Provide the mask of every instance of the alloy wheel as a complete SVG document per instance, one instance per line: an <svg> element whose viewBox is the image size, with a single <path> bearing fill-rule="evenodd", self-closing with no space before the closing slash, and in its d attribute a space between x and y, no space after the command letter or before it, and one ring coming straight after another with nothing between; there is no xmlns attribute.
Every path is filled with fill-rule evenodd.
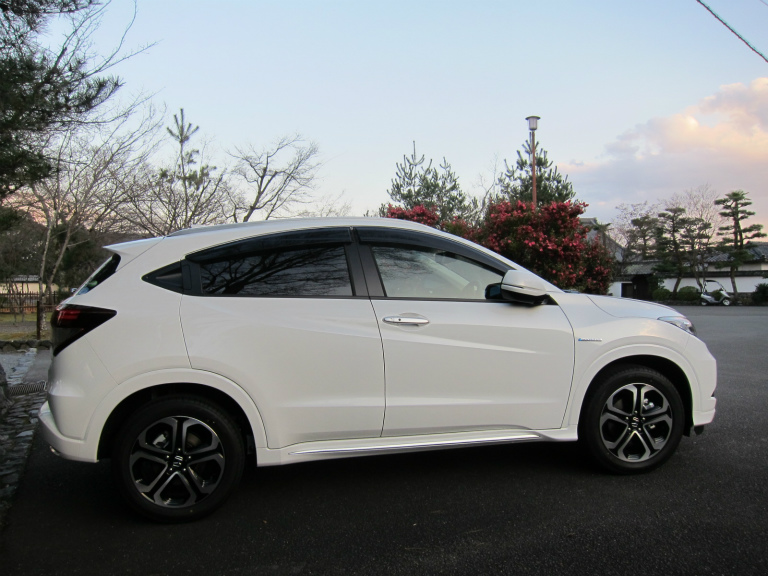
<svg viewBox="0 0 768 576"><path fill-rule="evenodd" d="M225 467L225 456L223 444L214 430L202 421L189 416L170 416L156 421L142 431L135 440L129 456L129 471L134 486L142 496L156 505L167 508L182 508L195 505L214 492L222 479Z"/></svg>
<svg viewBox="0 0 768 576"><path fill-rule="evenodd" d="M662 450L672 435L673 429L673 415L672 408L668 400L660 390L651 384L635 383L623 386L611 394L603 407L599 424L600 437L606 449L614 456L624 462L643 462L652 458Z"/></svg>

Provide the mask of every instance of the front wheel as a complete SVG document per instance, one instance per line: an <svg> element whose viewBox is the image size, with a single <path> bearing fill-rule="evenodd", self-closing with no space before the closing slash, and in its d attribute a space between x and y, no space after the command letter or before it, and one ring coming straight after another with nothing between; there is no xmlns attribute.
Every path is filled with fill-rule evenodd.
<svg viewBox="0 0 768 576"><path fill-rule="evenodd" d="M626 474L648 471L661 465L672 456L682 437L685 417L682 400L674 385L660 372L641 366L626 366L607 375L597 386L585 401L579 425L579 437L598 464L612 472Z"/></svg>
<svg viewBox="0 0 768 576"><path fill-rule="evenodd" d="M731 300L727 298L725 298L724 300L723 298L722 305L725 306L730 306L731 304Z"/></svg>
<svg viewBox="0 0 768 576"><path fill-rule="evenodd" d="M222 504L240 480L244 465L244 446L242 436L232 418L217 405L205 399L189 396L169 396L160 398L142 407L129 417L119 434L113 452L113 470L122 493L129 504L140 513L154 520L164 522L188 521L204 517Z"/></svg>

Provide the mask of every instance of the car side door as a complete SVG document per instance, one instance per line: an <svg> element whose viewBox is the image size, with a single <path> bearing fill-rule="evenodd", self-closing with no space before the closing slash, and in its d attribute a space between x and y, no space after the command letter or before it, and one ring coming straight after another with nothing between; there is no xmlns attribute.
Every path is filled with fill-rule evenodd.
<svg viewBox="0 0 768 576"><path fill-rule="evenodd" d="M383 436L394 436L507 428L552 429L561 426L571 386L574 357L573 332L562 310L555 303L530 307L485 298L486 286L500 282L506 267L500 262L463 244L423 233L360 227L361 256L383 343L386 375L386 409Z"/></svg>
<svg viewBox="0 0 768 576"><path fill-rule="evenodd" d="M384 412L384 374L380 335L349 228L322 228L245 239L187 255L185 269L193 289L181 299L181 319L191 367L223 375L245 389L254 401L264 421L269 448L280 448L297 443L322 440L375 437L381 434Z"/></svg>

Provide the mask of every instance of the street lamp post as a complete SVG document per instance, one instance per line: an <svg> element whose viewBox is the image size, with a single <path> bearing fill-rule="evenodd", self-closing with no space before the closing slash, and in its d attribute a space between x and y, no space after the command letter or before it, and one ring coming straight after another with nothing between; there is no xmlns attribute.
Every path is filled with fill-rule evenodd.
<svg viewBox="0 0 768 576"><path fill-rule="evenodd" d="M532 177L532 201L535 210L537 206L537 190L536 167L535 132L537 128L537 124L541 117L535 116L530 116L525 119L528 121L531 141L531 155Z"/></svg>

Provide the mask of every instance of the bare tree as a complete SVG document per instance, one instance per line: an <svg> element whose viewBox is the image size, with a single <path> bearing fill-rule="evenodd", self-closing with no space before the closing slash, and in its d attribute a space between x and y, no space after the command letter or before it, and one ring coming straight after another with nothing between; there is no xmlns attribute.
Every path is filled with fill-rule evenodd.
<svg viewBox="0 0 768 576"><path fill-rule="evenodd" d="M720 208L714 203L718 198L717 192L708 183L694 188L690 188L680 193L673 195L667 204L674 206L679 206L685 208L687 217L702 220L710 225L704 233L707 237L707 243L711 242L715 234L717 229L725 223L725 219L720 213Z"/></svg>
<svg viewBox="0 0 768 576"><path fill-rule="evenodd" d="M246 222L256 215L266 219L288 215L294 207L311 202L317 170L319 166L317 159L319 152L317 145L311 142L306 143L299 134L280 138L270 146L260 149L250 146L246 148L237 148L230 155L237 161L233 172L241 184L241 193L233 220Z"/></svg>
<svg viewBox="0 0 768 576"><path fill-rule="evenodd" d="M139 121L129 111L111 124L75 127L61 136L50 149L55 151L53 172L51 176L18 191L10 200L9 206L26 211L37 221L45 226L44 238L41 243L39 274L40 280L40 292L49 296L65 255L71 247L77 231L99 234L115 230L121 221L118 213L127 201L122 181L145 161L152 148L154 134L158 124L151 110Z"/></svg>
<svg viewBox="0 0 768 576"><path fill-rule="evenodd" d="M619 244L624 247L623 254L619 266L619 274L625 273L627 267L634 262L654 256L655 250L657 214L661 209L660 204L650 204L646 202L631 204L621 204L617 206L618 214L610 224L609 235Z"/></svg>
<svg viewBox="0 0 768 576"><path fill-rule="evenodd" d="M200 128L186 121L183 108L174 118L174 125L165 130L178 146L177 153L173 166L157 170L145 163L130 180L124 183L130 206L123 216L134 229L148 235L161 236L195 225L219 224L235 218L236 208L228 183L226 170L216 174L217 168L206 163L205 149L201 150L192 147L190 141Z"/></svg>
<svg viewBox="0 0 768 576"><path fill-rule="evenodd" d="M478 175L474 185L475 190L479 192L479 195L482 199L482 205L485 206L489 199L495 199L499 197L501 192L499 183L499 179L501 175L500 160L498 154L495 154L493 158L489 163L485 172Z"/></svg>
<svg viewBox="0 0 768 576"><path fill-rule="evenodd" d="M290 215L300 217L340 217L349 216L352 208L351 203L344 199L344 192L335 195L327 194L320 197L308 204L302 205L302 209Z"/></svg>

